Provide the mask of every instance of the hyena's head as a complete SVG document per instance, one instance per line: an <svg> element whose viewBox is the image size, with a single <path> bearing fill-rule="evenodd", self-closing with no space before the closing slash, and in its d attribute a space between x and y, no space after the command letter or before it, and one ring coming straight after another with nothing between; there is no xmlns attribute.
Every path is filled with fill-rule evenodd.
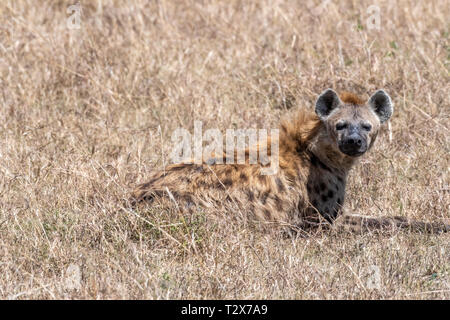
<svg viewBox="0 0 450 320"><path fill-rule="evenodd" d="M360 156L370 149L374 142L378 133L381 124L387 121L391 116L393 112L393 106L390 98L385 91L379 90L372 95L367 102L350 93L343 93L340 98L336 92L331 89L327 89L318 97L315 108L316 113L325 125L328 135L331 140L333 148L346 155L352 157L356 157Z"/></svg>

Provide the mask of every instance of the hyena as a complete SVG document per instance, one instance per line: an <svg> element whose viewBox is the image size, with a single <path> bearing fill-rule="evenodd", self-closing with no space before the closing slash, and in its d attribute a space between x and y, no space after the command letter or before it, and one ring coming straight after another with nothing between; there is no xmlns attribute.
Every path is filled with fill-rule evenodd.
<svg viewBox="0 0 450 320"><path fill-rule="evenodd" d="M183 208L191 208L199 205L218 206L232 202L240 211L260 221L280 224L286 226L291 226L293 230L310 230L319 226L329 226L333 224L354 231L405 228L420 231L438 232L450 230L450 226L444 224L415 222L399 217L372 218L358 215L343 214L343 209L347 179L349 172L361 156L373 147L381 125L389 120L393 112L393 105L390 97L384 90L378 90L366 102L356 95L346 92L339 95L331 89L326 89L316 100L315 113L301 109L293 119L281 123L279 137L279 169L274 175L265 175L261 172L264 167L261 163L252 164L248 161L251 148L247 149L245 163L226 164L226 155L220 155L223 164L217 164L215 159L208 159L201 164L189 163L169 165L165 170L153 173L149 182L139 185L132 195L132 202L151 201L156 197L168 197L180 203L184 203ZM271 156L270 137L267 146L259 145L255 148L267 148L266 152Z"/></svg>

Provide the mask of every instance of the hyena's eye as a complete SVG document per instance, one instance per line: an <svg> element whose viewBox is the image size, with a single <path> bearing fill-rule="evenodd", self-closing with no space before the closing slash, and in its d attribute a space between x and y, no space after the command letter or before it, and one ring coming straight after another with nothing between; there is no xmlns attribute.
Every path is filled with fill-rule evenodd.
<svg viewBox="0 0 450 320"><path fill-rule="evenodd" d="M373 128L372 127L371 124L365 123L364 122L361 126L364 130L369 131Z"/></svg>
<svg viewBox="0 0 450 320"><path fill-rule="evenodd" d="M336 125L336 130L342 130L346 128L347 127L347 123L339 123L337 124Z"/></svg>

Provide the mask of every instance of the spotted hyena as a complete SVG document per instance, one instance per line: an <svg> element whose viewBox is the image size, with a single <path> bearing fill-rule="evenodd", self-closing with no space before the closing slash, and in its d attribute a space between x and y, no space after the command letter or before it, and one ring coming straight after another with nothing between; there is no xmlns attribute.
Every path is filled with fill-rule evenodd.
<svg viewBox="0 0 450 320"><path fill-rule="evenodd" d="M173 164L158 172L154 172L147 183L139 185L132 195L132 202L152 201L156 197L170 197L185 208L200 206L222 206L226 203L232 203L238 207L239 211L264 222L274 222L297 229L309 229L339 221L338 225L355 230L397 227L413 227L418 230L449 230L448 226L443 226L414 222L408 222L401 218L371 218L362 216L342 214L346 195L345 191L349 172L362 156L373 147L381 125L390 119L393 112L393 104L388 94L382 90L377 91L366 101L353 94L345 92L339 95L331 89L327 89L316 98L315 113L301 109L293 119L281 123L279 141L279 170L273 175L262 175L263 164L250 164L249 160L250 148L245 151L247 161L243 164L214 164L217 159L207 159L203 164ZM266 152L271 155L270 138L266 145L256 146L256 148L267 148ZM222 163L225 163L225 155L221 155Z"/></svg>

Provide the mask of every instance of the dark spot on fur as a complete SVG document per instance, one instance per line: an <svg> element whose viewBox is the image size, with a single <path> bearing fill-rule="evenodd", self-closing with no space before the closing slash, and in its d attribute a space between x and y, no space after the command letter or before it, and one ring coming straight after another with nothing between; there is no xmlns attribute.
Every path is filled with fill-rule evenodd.
<svg viewBox="0 0 450 320"><path fill-rule="evenodd" d="M210 184L204 183L202 184L205 188L210 187L221 189L224 189L222 188L226 187L223 183L222 181L217 181L212 184Z"/></svg>
<svg viewBox="0 0 450 320"><path fill-rule="evenodd" d="M267 200L267 199L269 196L269 191L268 193L267 191L263 193L261 197L261 202L264 206L266 204Z"/></svg>
<svg viewBox="0 0 450 320"><path fill-rule="evenodd" d="M246 182L248 181L248 177L245 173L241 173L240 175L240 179L242 182Z"/></svg>
<svg viewBox="0 0 450 320"><path fill-rule="evenodd" d="M320 161L319 160L319 164L321 168L329 172L332 172L332 170L322 162Z"/></svg>
<svg viewBox="0 0 450 320"><path fill-rule="evenodd" d="M333 198L334 196L334 192L331 190L329 190L328 193L328 198Z"/></svg>
<svg viewBox="0 0 450 320"><path fill-rule="evenodd" d="M337 180L341 183L343 183L343 181L342 177L338 176L337 175Z"/></svg>
<svg viewBox="0 0 450 320"><path fill-rule="evenodd" d="M279 211L283 211L283 202L278 196L274 196L274 198L277 210Z"/></svg>
<svg viewBox="0 0 450 320"><path fill-rule="evenodd" d="M313 206L316 207L317 207L318 203L317 200L313 200L312 203Z"/></svg>
<svg viewBox="0 0 450 320"><path fill-rule="evenodd" d="M319 167L327 171L332 172L332 170L321 161L318 157L313 154L311 156L311 164L316 167Z"/></svg>
<svg viewBox="0 0 450 320"><path fill-rule="evenodd" d="M248 198L248 199L250 202L254 201L255 197L254 198L254 193L250 190L246 190L246 194Z"/></svg>
<svg viewBox="0 0 450 320"><path fill-rule="evenodd" d="M342 205L342 200L343 199L339 198L338 197L337 202L338 205Z"/></svg>
<svg viewBox="0 0 450 320"><path fill-rule="evenodd" d="M278 189L279 192L284 192L286 188L285 187L283 183L280 178L276 178L276 182Z"/></svg>
<svg viewBox="0 0 450 320"><path fill-rule="evenodd" d="M313 154L312 153L310 160L311 160L311 164L316 167L318 167L318 158Z"/></svg>
<svg viewBox="0 0 450 320"><path fill-rule="evenodd" d="M198 180L197 183L198 186L201 187L206 187L210 185L205 182L206 181L200 180ZM221 186L219 182L218 185L219 188Z"/></svg>
<svg viewBox="0 0 450 320"><path fill-rule="evenodd" d="M325 183L321 182L323 183L320 183L320 188L322 191L326 191L326 187Z"/></svg>
<svg viewBox="0 0 450 320"><path fill-rule="evenodd" d="M315 193L319 194L320 192L320 187L317 185L315 185L314 188Z"/></svg>
<svg viewBox="0 0 450 320"><path fill-rule="evenodd" d="M232 179L226 178L228 179L223 180L223 185L227 187L231 186L233 183Z"/></svg>
<svg viewBox="0 0 450 320"><path fill-rule="evenodd" d="M326 202L328 198L327 197L324 193L321 197L322 201Z"/></svg>
<svg viewBox="0 0 450 320"><path fill-rule="evenodd" d="M191 196L189 195L184 195L183 197L182 195L182 200L188 203L192 203L193 204L194 202Z"/></svg>

